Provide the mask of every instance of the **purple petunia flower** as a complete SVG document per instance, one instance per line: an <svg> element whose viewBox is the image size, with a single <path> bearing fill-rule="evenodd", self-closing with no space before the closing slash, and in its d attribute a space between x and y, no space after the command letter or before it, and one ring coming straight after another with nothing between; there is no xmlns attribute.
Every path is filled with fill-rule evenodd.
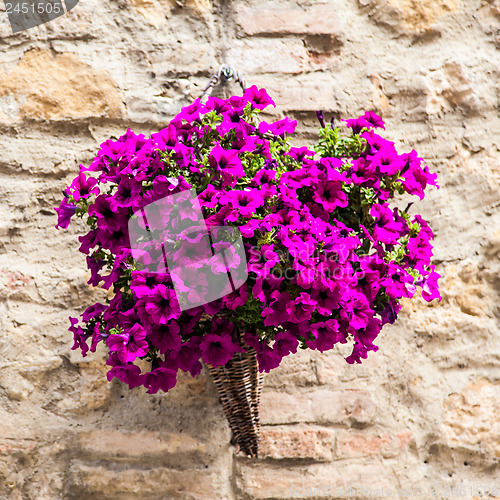
<svg viewBox="0 0 500 500"><path fill-rule="evenodd" d="M138 366L131 364L122 365L117 363L107 374L107 378L109 382L115 377L124 383L126 383L129 387L131 389L138 386L142 384L144 380L144 375L141 375L141 370Z"/></svg>
<svg viewBox="0 0 500 500"><path fill-rule="evenodd" d="M80 172L78 176L74 179L69 188L69 192L75 201L86 198L92 194L99 194L99 187L95 185L97 184L97 179L92 177L87 177L83 170L83 166L80 164Z"/></svg>
<svg viewBox="0 0 500 500"><path fill-rule="evenodd" d="M153 370L149 372L144 375L144 386L148 388L147 394L156 394L160 389L165 392L174 387L176 384L177 371L168 368L162 367L158 367Z"/></svg>
<svg viewBox="0 0 500 500"><path fill-rule="evenodd" d="M135 324L131 329L122 333L110 335L106 340L106 342L111 352L116 352L119 360L123 363L131 362L135 360L136 358L144 356L148 353L149 347L146 339L146 331L141 325Z"/></svg>
<svg viewBox="0 0 500 500"><path fill-rule="evenodd" d="M96 352L97 346L99 342L106 339L108 335L101 332L101 322L97 322L94 326L92 334L91 341L90 351L92 352Z"/></svg>
<svg viewBox="0 0 500 500"><path fill-rule="evenodd" d="M403 235L404 227L402 222L395 220L394 213L387 204L374 204L370 211L370 215L376 219L376 222L373 231L374 238L386 244L393 244Z"/></svg>
<svg viewBox="0 0 500 500"><path fill-rule="evenodd" d="M320 203L327 212L331 212L338 207L346 207L349 201L347 194L342 191L342 181L331 181L329 182L321 182L315 190L313 194L313 198L316 202Z"/></svg>
<svg viewBox="0 0 500 500"><path fill-rule="evenodd" d="M181 314L181 310L175 292L171 289L162 284L158 284L153 291L148 297L144 307L145 311L150 315L153 322L164 325L168 323L170 320L179 318Z"/></svg>
<svg viewBox="0 0 500 500"><path fill-rule="evenodd" d="M441 300L441 296L439 292L438 284L437 282L441 275L434 271L435 266L431 266L432 272L424 279L422 287L422 297L428 302L433 301L431 300L437 299Z"/></svg>
<svg viewBox="0 0 500 500"><path fill-rule="evenodd" d="M287 292L282 293L276 290L270 293L270 299L268 305L263 309L261 314L264 319L264 324L267 326L277 326L282 324L289 320L289 313L287 308L291 300L290 294Z"/></svg>
<svg viewBox="0 0 500 500"><path fill-rule="evenodd" d="M82 319L84 322L88 322L90 320L98 317L102 315L102 313L106 310L108 306L100 303L96 303L86 308L82 315Z"/></svg>
<svg viewBox="0 0 500 500"><path fill-rule="evenodd" d="M225 365L233 356L235 352L242 352L245 350L233 341L229 335L206 334L202 339L200 343L200 348L202 352L202 358L204 362L214 367Z"/></svg>
<svg viewBox="0 0 500 500"><path fill-rule="evenodd" d="M298 346L298 341L297 337L289 332L286 331L277 333L274 337L273 351L277 354L282 358L292 353L296 353Z"/></svg>
<svg viewBox="0 0 500 500"><path fill-rule="evenodd" d="M425 196L424 191L428 183L439 188L436 181L437 174L431 174L427 166L424 168L421 167L422 159L418 157L417 152L413 149L410 153L401 156L405 161L405 165L402 170L401 175L403 179L402 183L404 190L410 194L417 195L421 200Z"/></svg>
<svg viewBox="0 0 500 500"><path fill-rule="evenodd" d="M326 127L325 119L324 118L324 114L322 110L318 110L317 112L316 110L316 115L322 129Z"/></svg>
<svg viewBox="0 0 500 500"><path fill-rule="evenodd" d="M396 174L402 170L406 162L404 158L398 155L394 147L384 147L373 155L369 156L371 169L376 168L381 173L391 176Z"/></svg>
<svg viewBox="0 0 500 500"><path fill-rule="evenodd" d="M233 222L239 219L239 214L237 210L228 205L227 205L220 208L220 209L216 214L212 215L206 219L206 224L208 228L227 225L227 222Z"/></svg>
<svg viewBox="0 0 500 500"><path fill-rule="evenodd" d="M253 108L262 110L271 105L276 108L276 105L270 97L265 89L258 89L256 85L252 85L252 86L246 89L243 96L247 101L252 103Z"/></svg>
<svg viewBox="0 0 500 500"><path fill-rule="evenodd" d="M60 206L54 209L58 215L58 222L56 226L55 225L56 229L61 228L66 229L69 225L70 221L72 217L76 212L76 205L68 202L67 198L63 198L61 202Z"/></svg>
<svg viewBox="0 0 500 500"><path fill-rule="evenodd" d="M270 133L276 136L280 136L285 133L291 134L294 132L297 125L297 120L292 120L287 117L283 119L270 124L266 122L260 122L258 129L259 133L263 134Z"/></svg>
<svg viewBox="0 0 500 500"><path fill-rule="evenodd" d="M216 111L217 114L222 114L226 112L230 109L230 105L227 100L218 98L216 97L210 96L205 104L205 109L208 111Z"/></svg>
<svg viewBox="0 0 500 500"><path fill-rule="evenodd" d="M371 308L366 297L362 294L354 291L350 291L344 295L341 301L340 317L344 320L348 322L350 327L354 329L366 328L370 320L373 316L374 312Z"/></svg>
<svg viewBox="0 0 500 500"><path fill-rule="evenodd" d="M228 205L237 210L242 217L249 218L256 212L258 208L264 206L264 201L257 189L254 189L246 191L230 191L220 197L219 202L222 205Z"/></svg>
<svg viewBox="0 0 500 500"><path fill-rule="evenodd" d="M352 167L349 169L348 174L353 184L360 186L372 188L378 192L380 188L380 176L377 170L377 165L369 161L362 157L352 160Z"/></svg>
<svg viewBox="0 0 500 500"><path fill-rule="evenodd" d="M312 299L308 293L302 292L297 298L291 301L286 305L286 310L289 315L289 321L295 323L304 322L302 321L310 320L311 316L315 309L317 304L316 300Z"/></svg>
<svg viewBox="0 0 500 500"><path fill-rule="evenodd" d="M148 338L154 346L159 350L160 354L164 354L168 350L174 350L180 348L182 343L182 339L180 335L180 328L177 322L171 320L168 324L162 325L152 325L150 332L148 334Z"/></svg>
<svg viewBox="0 0 500 500"><path fill-rule="evenodd" d="M349 340L355 341L347 363L359 363L378 348L374 343L383 325L394 322L401 308L400 298L412 297L420 286L424 300L439 298L438 275L431 263L433 234L427 222L391 206L390 200L403 191L423 198L426 188L437 181L414 151L399 156L394 143L376 134L374 128L385 128L383 120L371 110L346 123L353 135L343 136L335 145L335 157L329 157L323 139L313 149L292 147L284 135L294 133L297 122L288 118L271 123L259 120L259 111L275 104L265 90L252 86L241 95L222 100L211 96L204 105L200 99L183 109L166 127L149 138L129 130L118 139L104 142L88 168L80 166L80 173L64 191L65 197L58 209L58 227L67 227L76 211L88 225L87 233L79 238L90 274L89 283L109 290L109 304L95 304L84 311L82 324L72 317L73 349L79 348L84 356L102 343L109 350L107 379L118 378L131 388L143 384L150 394L170 390L176 383L178 369L199 375L202 360L214 366L224 366L248 346L255 349L260 371L268 372L301 346L323 352ZM325 135L340 133L332 120L330 130L321 112L317 113ZM153 358L151 370L144 373L134 362L149 355ZM128 222L132 213L142 233L135 234ZM238 239L229 236L231 227L238 227ZM221 226L222 238L214 228Z"/></svg>
<svg viewBox="0 0 500 500"><path fill-rule="evenodd" d="M182 108L180 113L176 116L176 120L181 121L179 120L184 120L188 122L192 122L198 118L203 108L203 104L202 104L200 99L198 98L191 104L187 106Z"/></svg>
<svg viewBox="0 0 500 500"><path fill-rule="evenodd" d="M145 297L153 293L158 284L165 284L169 279L169 275L154 272L154 273L143 271L132 271L131 276L132 280L130 284L130 289L138 299Z"/></svg>
<svg viewBox="0 0 500 500"><path fill-rule="evenodd" d="M231 310L235 310L236 308L245 304L248 300L247 284L245 282L239 289L232 293L223 297L223 301L226 307Z"/></svg>
<svg viewBox="0 0 500 500"><path fill-rule="evenodd" d="M259 300L264 303L268 302L271 298L272 292L279 290L281 284L284 279L283 277L279 278L271 274L269 276L265 277L258 276L252 290L254 296Z"/></svg>
<svg viewBox="0 0 500 500"><path fill-rule="evenodd" d="M385 292L389 297L397 299L404 297L411 298L414 294L416 290L415 279L403 269L392 263L390 263L387 277L379 283L381 286L385 287Z"/></svg>
<svg viewBox="0 0 500 500"><path fill-rule="evenodd" d="M331 288L313 288L311 293L311 297L317 302L316 310L321 314L325 316L330 316L335 309L339 308L339 303L342 296L343 291L339 283L332 283Z"/></svg>
<svg viewBox="0 0 500 500"><path fill-rule="evenodd" d="M433 248L430 243L428 235L423 231L421 230L417 236L409 238L407 243L407 247L408 257L409 261L415 263L419 261L423 264L426 265L430 264L431 258L433 254Z"/></svg>
<svg viewBox="0 0 500 500"><path fill-rule="evenodd" d="M366 359L368 351L377 351L379 346L373 346L367 347L358 342L355 342L353 348L352 354L345 358L347 363L352 364L357 363L361 363L361 359Z"/></svg>
<svg viewBox="0 0 500 500"><path fill-rule="evenodd" d="M174 369L180 369L187 372L190 372L193 376L201 371L201 365L199 361L201 354L201 350L199 346L201 339L200 337L193 337L188 341L183 343L179 348L168 350L165 354L164 366Z"/></svg>
<svg viewBox="0 0 500 500"><path fill-rule="evenodd" d="M208 184L205 190L198 195L198 199L201 207L212 208L216 207L218 203L219 198L221 195L220 191L215 188L212 184Z"/></svg>
<svg viewBox="0 0 500 500"><path fill-rule="evenodd" d="M338 322L334 319L329 319L324 322L315 323L311 325L311 331L316 339L305 342L310 349L316 349L322 352L332 349L335 344L344 341L344 336L339 331L339 327Z"/></svg>
<svg viewBox="0 0 500 500"><path fill-rule="evenodd" d="M341 120L345 122L348 128L351 128L352 132L352 134L358 134L364 129L368 129L372 127L372 124L367 121L364 117L360 117L356 119Z"/></svg>
<svg viewBox="0 0 500 500"><path fill-rule="evenodd" d="M217 126L217 131L220 136L223 136L227 134L231 131L234 131L234 135L240 140L244 140L244 138L249 136L254 130L254 126L245 121L242 115L241 110L233 110L235 111L230 111L223 115L222 123ZM246 106L246 101L244 103Z"/></svg>
<svg viewBox="0 0 500 500"><path fill-rule="evenodd" d="M286 154L294 159L299 163L302 163L306 158L310 158L314 157L314 151L311 150L307 147L291 147L289 151Z"/></svg>
<svg viewBox="0 0 500 500"><path fill-rule="evenodd" d="M120 208L112 209L111 206L111 199L105 195L101 195L96 198L94 203L90 205L88 215L95 217L97 220L97 227L110 231L116 231L128 225L127 224L128 210Z"/></svg>
<svg viewBox="0 0 500 500"><path fill-rule="evenodd" d="M362 117L365 121L371 125L372 127L385 129L385 126L383 121L381 117L376 114L372 111L366 111Z"/></svg>
<svg viewBox="0 0 500 500"><path fill-rule="evenodd" d="M291 188L296 189L303 187L310 187L315 185L319 183L322 173L315 165L307 168L303 168L290 172L284 172L281 177L280 182L282 183L286 183L287 186Z"/></svg>
<svg viewBox="0 0 500 500"><path fill-rule="evenodd" d="M223 181L223 185L228 186L226 185L234 186L237 178L243 177L245 173L242 166L241 161L238 156L238 150L231 150L227 151L218 143L211 151L208 160L210 165L213 170L222 176Z"/></svg>
<svg viewBox="0 0 500 500"><path fill-rule="evenodd" d="M259 170L249 184L253 187L260 187L264 184L270 183L274 181L276 177L276 171L266 168L262 168L264 169Z"/></svg>
<svg viewBox="0 0 500 500"><path fill-rule="evenodd" d="M137 179L126 177L121 177L118 184L118 188L111 198L110 207L112 211L117 212L121 208L127 208L133 206L137 203L137 199L140 198L141 192L141 183L136 180Z"/></svg>
<svg viewBox="0 0 500 500"><path fill-rule="evenodd" d="M87 355L89 348L86 341L89 336L89 334L83 331L83 329L79 326L77 326L78 320L79 319L70 317L70 324L69 331L73 332L74 343L71 349L74 350L78 348L80 349L83 357Z"/></svg>
<svg viewBox="0 0 500 500"><path fill-rule="evenodd" d="M102 247L102 248L110 250L115 254L120 253L124 248L129 247L129 237L128 230L127 226L122 226L115 230L105 230L98 233L98 240Z"/></svg>
<svg viewBox="0 0 500 500"><path fill-rule="evenodd" d="M269 373L271 369L277 368L281 362L282 358L279 354L268 345L264 342L260 342L256 347L256 355L259 366L259 371Z"/></svg>
<svg viewBox="0 0 500 500"><path fill-rule="evenodd" d="M262 245L260 249L261 250L253 249L252 248L250 258L248 261L248 272L252 272L261 277L267 277L276 264L279 262L279 256L274 250L274 244L270 245Z"/></svg>
<svg viewBox="0 0 500 500"><path fill-rule="evenodd" d="M374 155L380 150L387 147L390 148L394 147L395 143L384 138L377 134L371 129L365 131L361 133L361 137L367 141L367 155Z"/></svg>

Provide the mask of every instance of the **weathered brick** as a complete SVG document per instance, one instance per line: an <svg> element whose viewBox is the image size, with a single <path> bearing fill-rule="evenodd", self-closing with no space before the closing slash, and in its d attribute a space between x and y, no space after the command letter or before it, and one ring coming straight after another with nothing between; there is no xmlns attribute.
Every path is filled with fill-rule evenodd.
<svg viewBox="0 0 500 500"><path fill-rule="evenodd" d="M166 18L170 13L170 12L175 5L175 0L162 1L156 0L132 0L131 3L132 7L142 16L148 21L148 23L157 28L166 22Z"/></svg>
<svg viewBox="0 0 500 500"><path fill-rule="evenodd" d="M128 433L117 430L99 430L95 429L87 432L82 432L78 434L78 440L79 444L84 451L99 457L108 456L136 457L153 455L172 454L204 453L206 450L206 445L187 435L168 433L140 432Z"/></svg>
<svg viewBox="0 0 500 500"><path fill-rule="evenodd" d="M284 357L278 368L273 370L265 376L264 383L266 387L283 388L287 386L309 386L317 384L316 366L316 362L314 354L311 350L299 350L295 355Z"/></svg>
<svg viewBox="0 0 500 500"><path fill-rule="evenodd" d="M274 100L277 106L276 110L281 113L292 111L315 111L321 109L328 111L333 109L337 109L342 98L338 84L333 77L319 74L312 75L300 75L294 78L288 76L284 78L271 77L263 75L248 75L247 80L253 84L267 89L269 94Z"/></svg>
<svg viewBox="0 0 500 500"><path fill-rule="evenodd" d="M203 72L207 74L217 67L218 61L216 58L215 47L207 43L200 43L199 37L192 33L184 31L176 37L170 37L164 40L162 50L153 52L149 58L149 70L164 80L167 75L179 73L192 73ZM152 98L148 95L143 98ZM142 95L138 91L137 95ZM196 53L196 57L192 56Z"/></svg>
<svg viewBox="0 0 500 500"><path fill-rule="evenodd" d="M4 390L6 395L11 399L15 401L20 401L25 400L33 393L34 389L33 383L25 377L21 376L16 368L9 366L2 368L0 375L0 386Z"/></svg>
<svg viewBox="0 0 500 500"><path fill-rule="evenodd" d="M35 284L32 276L29 275L27 271L23 272L19 270L15 270L12 266L9 270L5 268L0 269L0 298L11 298L29 301L37 298L37 293Z"/></svg>
<svg viewBox="0 0 500 500"><path fill-rule="evenodd" d="M376 407L368 391L354 390L337 391L321 389L315 389L306 393L297 393L291 394L282 392L264 391L262 395L262 403L261 416L263 424L281 424L302 422L333 423L368 422L375 420L376 416Z"/></svg>
<svg viewBox="0 0 500 500"><path fill-rule="evenodd" d="M477 263L471 262L466 262L458 266L454 264L446 266L443 282L445 285L443 289L443 303L458 306L463 313L474 316L484 316L492 306L492 298L488 296L488 290L486 285L481 278Z"/></svg>
<svg viewBox="0 0 500 500"><path fill-rule="evenodd" d="M474 112L479 110L482 106L482 101L475 91L472 81L465 68L460 63L453 61L448 61L440 68L429 72L427 78L428 86L426 108L427 114L436 114L443 110L447 111L459 106L464 110Z"/></svg>
<svg viewBox="0 0 500 500"><path fill-rule="evenodd" d="M490 0L492 1L482 3L477 13L477 17L484 31L490 36L497 47L500 47L500 2L497 0Z"/></svg>
<svg viewBox="0 0 500 500"><path fill-rule="evenodd" d="M339 2L335 1L317 2L311 5L302 7L274 2L260 3L249 7L241 3L236 7L238 22L247 35L266 34L287 34L332 35L336 37L341 37L343 33L342 23L339 14Z"/></svg>
<svg viewBox="0 0 500 500"><path fill-rule="evenodd" d="M54 442L45 433L40 435L35 439L13 441L13 440L0 441L0 498L20 500L24 497L35 498L42 500L50 500L64 497L64 471L64 461L60 460L61 453L65 452L65 443L58 441ZM21 473L25 467L30 467L30 474ZM33 421L27 425L34 425Z"/></svg>
<svg viewBox="0 0 500 500"><path fill-rule="evenodd" d="M442 429L447 441L452 445L458 446L469 445L483 450L495 456L500 458L500 423L496 415L500 414L500 388L498 382L492 381L485 377L478 377L473 379L458 393L452 393L443 401L443 418Z"/></svg>
<svg viewBox="0 0 500 500"><path fill-rule="evenodd" d="M306 70L308 65L308 53L302 41L293 39L254 38L250 39L237 40L233 43L228 51L227 59L235 68L245 68L246 74L272 73L284 73L297 74Z"/></svg>
<svg viewBox="0 0 500 500"><path fill-rule="evenodd" d="M386 496L390 497L389 491L395 492L397 481L387 464L380 463L374 464L363 462L355 464L343 464L337 462L330 464L298 465L294 467L263 464L238 464L237 484L241 492L253 499L289 499L293 498L304 499L333 498L370 498Z"/></svg>
<svg viewBox="0 0 500 500"><path fill-rule="evenodd" d="M411 431L402 431L395 433L390 433L386 431L381 431L375 432L371 430L367 431L344 430L339 432L337 441L336 456L339 458L353 458L373 455L377 455L385 458L397 456L408 444L413 438Z"/></svg>
<svg viewBox="0 0 500 500"><path fill-rule="evenodd" d="M172 12L176 8L188 9L188 13L192 15L201 14L206 14L210 12L212 8L212 0L132 0L131 3L135 11L145 18L148 23L156 28L158 28L166 23Z"/></svg>
<svg viewBox="0 0 500 500"><path fill-rule="evenodd" d="M227 476L219 470L195 470L174 470L159 466L150 469L134 468L112 468L103 466L91 465L76 461L70 467L70 486L69 493L75 497L82 495L78 498L89 498L93 495L106 495L106 498L114 498L122 500L129 500L156 497L186 500L211 500L216 499L227 500L231 498Z"/></svg>
<svg viewBox="0 0 500 500"><path fill-rule="evenodd" d="M118 117L123 114L122 100L119 92L107 74L95 70L71 53L52 55L48 50L33 49L26 52L16 66L10 71L0 73L0 109L6 121L16 121L27 118L36 119L45 119L82 118L99 116Z"/></svg>
<svg viewBox="0 0 500 500"><path fill-rule="evenodd" d="M345 369L346 360L337 352L335 351L328 351L324 353L316 352L313 355L315 359L317 376L319 384L326 384L335 386L339 379L339 377Z"/></svg>
<svg viewBox="0 0 500 500"><path fill-rule="evenodd" d="M334 452L336 431L331 429L314 426L298 425L292 426L264 426L262 429L261 442L259 450L259 456L263 458L286 459L312 459L318 461L330 461L334 456Z"/></svg>
<svg viewBox="0 0 500 500"><path fill-rule="evenodd" d="M459 2L456 0L420 0L416 1L408 0L360 0L361 4L370 7L372 16L378 23L391 28L397 32L406 32L415 33L428 31L435 28L436 22L443 16L456 10Z"/></svg>

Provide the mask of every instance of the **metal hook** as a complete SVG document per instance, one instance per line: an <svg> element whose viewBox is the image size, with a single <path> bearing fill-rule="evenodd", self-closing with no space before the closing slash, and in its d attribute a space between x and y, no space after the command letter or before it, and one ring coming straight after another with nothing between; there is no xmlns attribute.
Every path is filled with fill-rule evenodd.
<svg viewBox="0 0 500 500"><path fill-rule="evenodd" d="M204 90L200 98L202 102L206 97L210 96L212 91L215 86L219 83L223 84L234 79L239 83L243 91L247 90L246 89L246 83L240 74L232 67L226 64L222 64L219 68L218 72L212 76L207 86Z"/></svg>
<svg viewBox="0 0 500 500"><path fill-rule="evenodd" d="M222 65L220 69L219 70L219 75L223 77L225 80L229 81L233 79L234 73L234 69L227 65Z"/></svg>

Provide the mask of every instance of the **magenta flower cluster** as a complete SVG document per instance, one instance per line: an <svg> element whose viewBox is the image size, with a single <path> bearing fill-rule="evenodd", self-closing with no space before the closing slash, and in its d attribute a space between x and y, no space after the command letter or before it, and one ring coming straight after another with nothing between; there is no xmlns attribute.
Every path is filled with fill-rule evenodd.
<svg viewBox="0 0 500 500"><path fill-rule="evenodd" d="M288 118L270 123L258 119L262 109L275 105L265 90L252 86L242 95L223 100L211 96L205 104L199 100L184 108L164 129L149 138L129 131L117 140L106 141L89 167L81 167L80 173L67 189L58 211L58 227L66 228L74 215L85 220L90 230L79 239L90 273L89 284L112 291L109 302L93 304L84 311L80 319L70 318L74 344L85 355L102 343L108 351L109 380L115 377L132 387L143 385L152 393L174 387L179 369L197 375L202 361L214 367L227 364L236 353L255 348L261 372L277 367L283 358L301 347L326 351L338 344L353 343L347 363L359 363L378 348L374 343L384 324L395 322L402 298L411 298L420 286L424 300L440 299L437 282L439 276L431 264L433 231L422 217L389 203L398 194L415 195L422 199L427 185L436 185L436 174L431 174L415 151L399 154L392 143L373 131L384 126L383 120L371 111L338 127L325 123L320 112L320 140L315 148L291 147L288 136L294 132L297 122ZM247 261L248 279L241 288L217 300L190 310L180 309L168 270L159 273L137 265L131 253L128 222L132 214L158 200L194 188L208 227L234 226L242 233ZM190 249L188 239L174 249L180 263Z"/></svg>

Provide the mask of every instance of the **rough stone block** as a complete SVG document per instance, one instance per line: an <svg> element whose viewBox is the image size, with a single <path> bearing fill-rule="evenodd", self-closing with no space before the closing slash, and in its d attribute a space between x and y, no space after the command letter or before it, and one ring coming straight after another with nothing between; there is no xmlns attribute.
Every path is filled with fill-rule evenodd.
<svg viewBox="0 0 500 500"><path fill-rule="evenodd" d="M273 499L289 499L293 498L314 500L322 498L368 498L392 496L386 492L395 491L397 481L387 463L370 463L365 461L361 463L345 464L338 463L289 466L271 466L267 464L238 464L238 479L237 484L241 492L256 500Z"/></svg>
<svg viewBox="0 0 500 500"><path fill-rule="evenodd" d="M310 459L318 461L330 461L334 456L334 452L336 431L331 429L314 426L299 425L289 426L263 426L261 435L262 439L260 446L259 454L262 458L285 459Z"/></svg>
<svg viewBox="0 0 500 500"><path fill-rule="evenodd" d="M123 115L123 106L120 93L109 77L103 72L96 71L72 54L51 54L48 50L33 49L26 52L12 71L0 73L0 121L14 122L24 119L49 119L53 120L73 118L104 117L118 118Z"/></svg>
<svg viewBox="0 0 500 500"><path fill-rule="evenodd" d="M340 432L337 441L336 457L341 458L353 458L377 455L385 458L397 456L408 444L413 438L412 431L402 431L395 433L391 433L382 430L378 431L361 431L349 430Z"/></svg>
<svg viewBox="0 0 500 500"><path fill-rule="evenodd" d="M236 40L231 46L228 52L227 59L233 67L244 69L245 74L276 73L298 74L306 70L308 63L308 53L302 41L293 39L253 38L251 39Z"/></svg>
<svg viewBox="0 0 500 500"><path fill-rule="evenodd" d="M366 423L376 420L376 408L369 392L361 390L328 390L316 388L309 392L289 394L284 392L264 391L262 397L261 419L264 424L280 424L304 422L329 423L341 423L348 424L354 422L362 422Z"/></svg>
<svg viewBox="0 0 500 500"><path fill-rule="evenodd" d="M340 39L343 34L342 22L339 13L340 6L338 1L316 2L307 6L299 6L292 3L282 4L274 2L263 2L249 7L241 3L236 7L237 21L247 35L268 34L275 34L284 35L288 34L309 35L332 35Z"/></svg>
<svg viewBox="0 0 500 500"><path fill-rule="evenodd" d="M75 461L70 468L69 493L72 497L87 498L98 496L120 500L125 500L155 498L164 498L186 500L212 500L216 498L223 500L227 500L231 498L228 488L228 483L225 475L218 470L175 470L162 467L156 467L149 469L126 467L111 467L87 464Z"/></svg>

